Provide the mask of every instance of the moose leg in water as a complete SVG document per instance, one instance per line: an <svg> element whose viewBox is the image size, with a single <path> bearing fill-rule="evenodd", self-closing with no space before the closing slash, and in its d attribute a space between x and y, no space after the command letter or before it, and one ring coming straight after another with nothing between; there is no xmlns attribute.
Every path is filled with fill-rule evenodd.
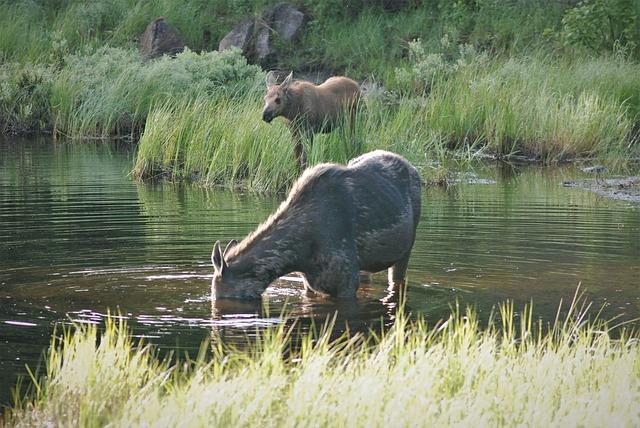
<svg viewBox="0 0 640 428"><path fill-rule="evenodd" d="M408 267L409 257L408 253L407 256L401 259L388 269L388 282L389 286L387 290L399 297L405 290L406 284L406 272Z"/></svg>

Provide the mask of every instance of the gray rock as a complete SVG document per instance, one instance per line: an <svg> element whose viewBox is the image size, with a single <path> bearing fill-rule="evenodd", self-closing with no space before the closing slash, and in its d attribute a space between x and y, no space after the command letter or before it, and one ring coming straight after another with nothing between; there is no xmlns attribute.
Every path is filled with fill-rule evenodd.
<svg viewBox="0 0 640 428"><path fill-rule="evenodd" d="M238 24L220 41L218 50L222 51L236 47L240 49L245 57L248 57L251 53L255 23L255 19L251 18L244 21Z"/></svg>
<svg viewBox="0 0 640 428"><path fill-rule="evenodd" d="M288 3L280 3L266 10L263 16L264 20L271 23L271 26L282 40L290 41L296 38L305 21L305 15L294 6Z"/></svg>
<svg viewBox="0 0 640 428"><path fill-rule="evenodd" d="M276 62L276 50L273 44L272 30L268 24L268 23L261 19L257 20L255 39L255 56L254 61L264 66L269 66Z"/></svg>
<svg viewBox="0 0 640 428"><path fill-rule="evenodd" d="M587 167L581 169L582 172L589 173L598 174L605 173L609 170L606 166L598 165L597 166Z"/></svg>
<svg viewBox="0 0 640 428"><path fill-rule="evenodd" d="M274 65L277 61L278 53L276 45L277 40L288 42L295 40L299 36L306 21L305 15L293 5L288 3L280 3L276 5L266 9L260 17L255 19L248 19L238 24L220 41L219 46L220 51L234 47L240 48L249 61L267 67Z"/></svg>
<svg viewBox="0 0 640 428"><path fill-rule="evenodd" d="M185 44L179 34L168 24L164 20L164 18L158 18L149 24L140 38L140 47L143 55L148 59L159 57L165 54L174 55L184 50Z"/></svg>

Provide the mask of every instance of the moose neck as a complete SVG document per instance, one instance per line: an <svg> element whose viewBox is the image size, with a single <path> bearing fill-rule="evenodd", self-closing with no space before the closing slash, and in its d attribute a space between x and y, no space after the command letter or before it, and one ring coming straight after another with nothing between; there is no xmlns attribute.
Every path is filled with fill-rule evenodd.
<svg viewBox="0 0 640 428"><path fill-rule="evenodd" d="M293 122L303 116L305 112L303 110L304 106L302 102L304 89L300 82L293 82L287 91L285 99L285 108L283 112L282 111L282 116L286 119Z"/></svg>
<svg viewBox="0 0 640 428"><path fill-rule="evenodd" d="M301 230L294 225L295 221L289 218L274 219L267 225L260 228L238 245L237 251L230 255L228 262L230 268L234 274L240 277L251 277L266 288L269 284L281 276L290 272L302 269L301 261L304 260L305 248L305 241L298 238L296 231Z"/></svg>

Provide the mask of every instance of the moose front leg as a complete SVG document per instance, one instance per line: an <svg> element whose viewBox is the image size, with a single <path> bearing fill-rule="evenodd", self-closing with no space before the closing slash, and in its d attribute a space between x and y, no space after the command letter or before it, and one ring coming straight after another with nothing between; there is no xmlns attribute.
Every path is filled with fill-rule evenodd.
<svg viewBox="0 0 640 428"><path fill-rule="evenodd" d="M303 144L301 139L299 139L295 142L294 151L294 155L300 171L304 170L306 168L307 164L306 154L305 153Z"/></svg>
<svg viewBox="0 0 640 428"><path fill-rule="evenodd" d="M354 262L350 262L350 257L338 256L325 258L319 263L314 263L314 268L310 269L306 274L309 286L313 291L329 295L335 298L345 299L346 298L355 298L359 283L359 274L358 265Z"/></svg>
<svg viewBox="0 0 640 428"><path fill-rule="evenodd" d="M294 146L294 155L298 165L300 171L303 171L308 166L307 159L307 154L304 146L305 141L308 142L309 147L312 147L313 139L313 133L305 128L303 125L298 124L294 124L292 130Z"/></svg>

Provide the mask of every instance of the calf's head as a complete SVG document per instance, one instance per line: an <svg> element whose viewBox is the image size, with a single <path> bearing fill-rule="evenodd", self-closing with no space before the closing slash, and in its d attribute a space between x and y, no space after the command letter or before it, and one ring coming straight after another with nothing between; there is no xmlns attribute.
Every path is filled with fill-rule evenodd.
<svg viewBox="0 0 640 428"><path fill-rule="evenodd" d="M227 244L223 253L221 250L220 242L216 241L214 245L211 258L214 269L214 273L212 283L213 298L230 298L243 299L247 300L260 298L266 286L254 276L252 270L239 267L230 266L227 259L229 252L237 243L234 239Z"/></svg>
<svg viewBox="0 0 640 428"><path fill-rule="evenodd" d="M281 84L277 84L276 74L272 71L267 74L266 80L267 88L267 93L264 98L265 102L265 106L263 110L263 120L268 123L269 123L276 117L283 115L287 105L290 85L293 79L293 73L290 73Z"/></svg>

